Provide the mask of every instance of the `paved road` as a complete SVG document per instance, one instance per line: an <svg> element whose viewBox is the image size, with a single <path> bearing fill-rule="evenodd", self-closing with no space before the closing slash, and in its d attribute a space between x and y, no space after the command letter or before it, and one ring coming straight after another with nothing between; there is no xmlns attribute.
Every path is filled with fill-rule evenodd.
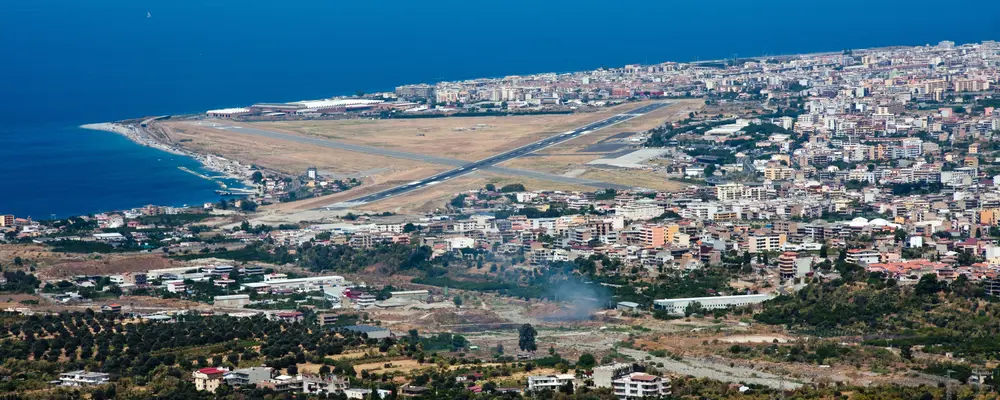
<svg viewBox="0 0 1000 400"><path fill-rule="evenodd" d="M477 161L472 162L370 146L345 143L326 139L289 134L264 130L256 128L232 125L222 121L207 121L189 122L192 124L253 135L356 152L373 154L458 167L423 179L355 199L345 203L338 203L329 205L323 208L342 208L377 201L440 183L481 169L506 174L516 175L565 183L583 185L600 188L628 189L628 186L598 181L539 172L500 167L494 165L511 160L633 118L669 105L669 102L659 102L639 107L628 112L610 117L561 134L552 136L524 146Z"/></svg>

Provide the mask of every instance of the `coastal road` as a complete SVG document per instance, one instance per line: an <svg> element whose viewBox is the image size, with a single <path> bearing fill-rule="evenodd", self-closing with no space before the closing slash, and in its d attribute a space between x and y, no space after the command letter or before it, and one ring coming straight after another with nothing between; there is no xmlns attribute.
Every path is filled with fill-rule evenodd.
<svg viewBox="0 0 1000 400"><path fill-rule="evenodd" d="M617 184L532 171L500 167L494 165L530 154L548 147L553 146L592 132L648 113L669 105L669 102L656 102L566 132L477 161L472 162L428 155L412 153L378 147L344 143L326 139L302 136L230 124L220 120L189 122L192 124L241 133L356 152L373 154L458 167L423 179L344 202L332 204L321 208L344 208L377 201L435 185L453 178L481 170L486 170L504 174L516 175L565 183L583 185L599 188L627 189L631 187Z"/></svg>

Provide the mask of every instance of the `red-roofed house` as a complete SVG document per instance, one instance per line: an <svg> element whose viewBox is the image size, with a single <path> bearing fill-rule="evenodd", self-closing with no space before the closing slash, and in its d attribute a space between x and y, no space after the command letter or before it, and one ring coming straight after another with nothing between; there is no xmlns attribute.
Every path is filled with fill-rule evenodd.
<svg viewBox="0 0 1000 400"><path fill-rule="evenodd" d="M222 384L224 375L228 372L228 369L211 367L209 368L202 368L192 373L192 376L197 390L204 391L215 392L218 387Z"/></svg>

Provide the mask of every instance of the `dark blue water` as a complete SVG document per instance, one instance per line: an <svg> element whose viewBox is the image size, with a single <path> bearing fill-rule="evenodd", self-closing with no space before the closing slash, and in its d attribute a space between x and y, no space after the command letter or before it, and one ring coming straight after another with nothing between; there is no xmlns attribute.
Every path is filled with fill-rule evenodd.
<svg viewBox="0 0 1000 400"><path fill-rule="evenodd" d="M847 1L819 3L795 1L614 1L568 0L481 2L474 1L204 0L106 0L96 1L62 0L0 1L0 176L6 189L0 200L0 213L36 216L79 214L153 203L178 205L215 199L214 185L175 168L192 162L132 144L114 134L74 129L80 124L148 115L191 112L263 101L291 101L364 91L385 90L400 84L537 72L578 70L640 62L681 61L755 55L823 51L890 45L919 45L951 39L959 43L1000 38L1000 2L970 1ZM975 16L971 18L943 18L947 15Z"/></svg>

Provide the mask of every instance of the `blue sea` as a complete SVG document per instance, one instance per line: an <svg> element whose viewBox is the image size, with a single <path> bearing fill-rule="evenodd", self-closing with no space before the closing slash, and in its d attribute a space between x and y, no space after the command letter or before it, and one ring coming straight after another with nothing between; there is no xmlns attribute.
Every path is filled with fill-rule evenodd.
<svg viewBox="0 0 1000 400"><path fill-rule="evenodd" d="M888 45L921 45L946 40L965 42L1000 39L1000 2L969 1L858 1L824 2L723 0L717 1L619 1L567 0L483 2L476 1L204 0L5 0L0 2L0 176L0 213L39 218L74 215L153 204L182 205L217 200L214 184L178 170L177 166L197 167L191 160L133 144L117 134L77 129L80 124L152 115L193 112L263 101L290 101L393 88L400 84L552 71L569 71L636 63L691 60L837 50Z"/></svg>

